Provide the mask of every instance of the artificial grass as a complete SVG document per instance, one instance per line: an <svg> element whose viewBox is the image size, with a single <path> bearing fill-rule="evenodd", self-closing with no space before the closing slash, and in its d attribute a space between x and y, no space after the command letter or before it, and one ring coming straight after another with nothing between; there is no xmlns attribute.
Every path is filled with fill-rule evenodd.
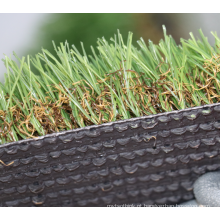
<svg viewBox="0 0 220 220"><path fill-rule="evenodd" d="M0 144L39 136L70 129L108 122L164 112L219 102L220 98L219 70L220 62L220 41L216 33L212 33L216 41L215 46L211 46L200 29L201 40L196 40L191 32L191 39L187 40L181 39L181 45L177 45L171 36L167 36L165 27L163 25L164 37L156 46L150 39L147 47L143 39L138 40L139 49L132 46L132 33L128 34L127 43L124 42L120 32L108 41L103 38L98 40L98 53L91 47L92 55L88 55L82 46L83 54L79 53L75 46L70 47L68 43L61 43L59 47L54 46L57 56L55 57L45 49L34 57L29 57L20 59L14 54L21 65L17 65L11 58L6 56L4 61L7 71L5 75L5 84L0 84ZM31 65L35 67L38 72L32 72Z"/></svg>

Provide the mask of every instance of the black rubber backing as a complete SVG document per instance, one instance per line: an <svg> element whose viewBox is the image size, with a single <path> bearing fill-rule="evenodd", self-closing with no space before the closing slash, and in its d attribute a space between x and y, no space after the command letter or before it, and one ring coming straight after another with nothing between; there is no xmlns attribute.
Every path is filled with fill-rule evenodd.
<svg viewBox="0 0 220 220"><path fill-rule="evenodd" d="M7 164L14 161L12 165L8 166L0 165L0 206L99 206L131 204L153 205L168 204L173 205L193 199L192 185L199 176L207 172L220 169L220 160L219 156L220 144L220 104L214 104L199 107L165 113L87 127L40 137L36 139L31 139L0 145L0 160Z"/></svg>

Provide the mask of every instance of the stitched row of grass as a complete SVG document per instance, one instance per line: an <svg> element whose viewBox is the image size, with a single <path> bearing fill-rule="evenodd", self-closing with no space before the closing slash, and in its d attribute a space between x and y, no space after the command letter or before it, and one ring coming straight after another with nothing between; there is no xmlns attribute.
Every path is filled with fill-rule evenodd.
<svg viewBox="0 0 220 220"><path fill-rule="evenodd" d="M217 43L212 47L200 29L201 39L196 40L191 32L191 39L187 40L181 39L181 45L177 45L172 37L167 35L163 25L164 37L156 46L150 39L147 45L142 38L138 42L139 48L135 48L132 44L132 33L129 32L126 43L119 32L109 42L103 38L98 40L96 48L91 47L91 55L87 55L82 43L82 55L74 45L70 46L67 42L61 43L58 47L54 45L57 56L55 57L45 49L34 57L29 57L20 59L14 54L18 61L19 65L10 58L6 56L4 61L7 71L5 75L5 83L0 85L0 144L43 135L90 125L153 114L207 104L219 102L220 98L219 88L219 49L220 41L216 33L212 33Z"/></svg>

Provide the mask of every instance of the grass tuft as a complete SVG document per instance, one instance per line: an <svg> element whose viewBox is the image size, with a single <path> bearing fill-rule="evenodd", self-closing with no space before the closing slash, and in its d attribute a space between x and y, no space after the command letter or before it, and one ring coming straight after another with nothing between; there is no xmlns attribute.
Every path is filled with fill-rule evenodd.
<svg viewBox="0 0 220 220"><path fill-rule="evenodd" d="M177 45L172 37L167 35L163 25L164 37L156 46L151 40L147 45L142 38L138 42L139 48L135 48L132 44L132 33L128 34L126 43L119 32L109 42L102 38L97 41L97 50L91 47L92 55L87 55L82 43L82 55L73 44L71 48L67 42L61 44L57 47L53 42L57 57L53 56L48 50L44 49L34 57L29 57L20 59L14 54L20 65L7 56L4 60L7 71L5 75L5 84L0 84L0 144L36 137L70 129L135 117L182 109L207 104L215 103L220 101L220 86L219 82L220 60L220 40L216 33L212 33L216 41L213 47L208 43L207 39L200 30L201 39L196 40L191 32L191 39L187 40L181 39L181 45ZM32 64L35 68L35 72L32 71Z"/></svg>

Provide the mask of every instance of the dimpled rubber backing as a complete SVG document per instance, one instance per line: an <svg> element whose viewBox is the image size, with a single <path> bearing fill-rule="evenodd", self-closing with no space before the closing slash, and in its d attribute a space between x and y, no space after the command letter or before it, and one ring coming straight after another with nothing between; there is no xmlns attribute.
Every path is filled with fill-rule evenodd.
<svg viewBox="0 0 220 220"><path fill-rule="evenodd" d="M0 206L105 206L109 205L138 204L147 205L176 204L194 199L192 188L194 181L202 174L220 169L219 157L220 143L220 103L203 106L177 111L119 121L51 134L34 139L23 140L6 144L0 146L0 160L7 164L13 161L12 165L8 166L0 165Z"/></svg>

